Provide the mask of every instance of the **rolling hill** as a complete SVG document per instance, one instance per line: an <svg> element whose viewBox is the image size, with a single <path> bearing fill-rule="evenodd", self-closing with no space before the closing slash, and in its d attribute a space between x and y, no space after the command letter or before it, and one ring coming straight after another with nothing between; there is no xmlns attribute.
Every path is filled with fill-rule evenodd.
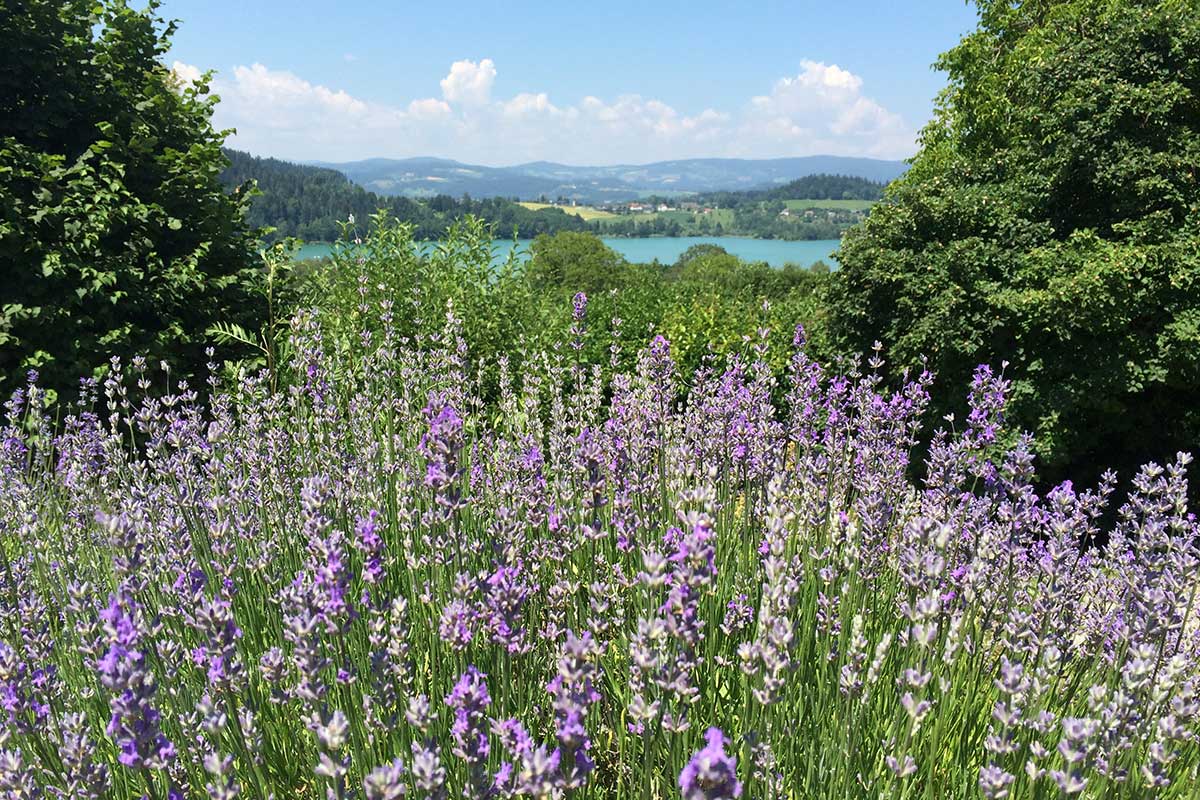
<svg viewBox="0 0 1200 800"><path fill-rule="evenodd" d="M352 181L378 194L419 198L440 195L483 197L513 197L525 200L565 197L589 204L626 200L653 195L670 196L716 191L766 188L818 173L853 176L887 183L905 171L905 162L831 156L810 156L778 159L687 159L638 165L576 166L545 162L535 162L506 167L488 167L439 158L373 159L342 163L313 162L319 166L334 168Z"/></svg>

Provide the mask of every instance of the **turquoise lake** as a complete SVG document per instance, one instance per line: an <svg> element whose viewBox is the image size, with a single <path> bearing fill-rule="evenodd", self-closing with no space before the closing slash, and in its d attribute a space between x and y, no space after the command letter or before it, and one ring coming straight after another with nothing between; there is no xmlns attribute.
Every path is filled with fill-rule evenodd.
<svg viewBox="0 0 1200 800"><path fill-rule="evenodd" d="M832 267L837 267L831 254L840 244L839 240L793 241L754 239L738 237L654 237L650 238L603 238L604 243L633 263L649 263L656 260L664 264L674 263L689 246L701 243L715 244L743 260L751 262L765 262L773 266L781 266L791 263L806 267L822 259ZM327 243L312 243L302 246L297 255L298 260L323 256L329 253L332 246ZM513 240L497 240L492 243L498 258L506 257L514 245ZM519 240L516 244L520 251L527 250L530 240Z"/></svg>

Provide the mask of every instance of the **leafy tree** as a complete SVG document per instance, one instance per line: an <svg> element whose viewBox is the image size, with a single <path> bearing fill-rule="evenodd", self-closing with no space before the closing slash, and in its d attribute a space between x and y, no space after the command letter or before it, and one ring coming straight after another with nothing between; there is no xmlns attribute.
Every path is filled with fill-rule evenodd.
<svg viewBox="0 0 1200 800"><path fill-rule="evenodd" d="M692 261L706 256L719 255L726 255L729 253L723 247L710 243L697 243L689 246L679 257L676 262L676 266L682 267Z"/></svg>
<svg viewBox="0 0 1200 800"><path fill-rule="evenodd" d="M243 219L244 195L225 193L217 180L224 163L219 147L224 136L209 125L213 102L205 78L183 87L160 62L175 27L156 17L157 1L138 13L119 0L11 0L0 13L0 220L0 280L5 288L0 314L0 383L12 384L24 368L39 368L45 385L67 387L105 363L110 353L172 359L186 370L204 364L205 331L218 320L253 323L262 311L262 294L252 290L259 273L251 233Z"/></svg>
<svg viewBox="0 0 1200 800"><path fill-rule="evenodd" d="M530 261L526 272L534 288L559 288L590 293L613 287L612 282L625 265L624 258L593 235L585 233L562 232L552 236L540 236L532 243Z"/></svg>
<svg viewBox="0 0 1200 800"><path fill-rule="evenodd" d="M937 62L950 78L909 171L888 188L885 202L844 239L827 300L830 329L841 347L865 351L876 338L888 346L892 361L911 366L925 354L940 376L936 410L954 411L950 396L978 363L1006 361L1015 388L1011 412L1022 427L1034 430L1051 478L1114 462L1126 467L1197 446L1200 435L1200 86L1200 19L1195 0L1022 0L978 0L979 26Z"/></svg>

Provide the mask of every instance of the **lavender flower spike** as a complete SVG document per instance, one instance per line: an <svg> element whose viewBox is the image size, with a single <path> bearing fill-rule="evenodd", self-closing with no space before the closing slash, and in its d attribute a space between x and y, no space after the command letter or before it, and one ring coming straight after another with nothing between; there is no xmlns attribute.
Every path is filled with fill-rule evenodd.
<svg viewBox="0 0 1200 800"><path fill-rule="evenodd" d="M743 786L737 778L736 760L725 752L726 738L720 729L711 726L705 734L707 745L696 753L680 773L678 781L684 800L732 800L741 796Z"/></svg>
<svg viewBox="0 0 1200 800"><path fill-rule="evenodd" d="M162 733L159 726L160 715L153 704L156 688L154 674L146 669L145 657L142 651L138 609L132 599L123 603L113 595L107 608L101 612L108 650L96 665L102 685L111 692L110 705L112 713L107 731L115 740L121 752L118 757L120 763L133 769L164 769L175 756L175 747Z"/></svg>
<svg viewBox="0 0 1200 800"><path fill-rule="evenodd" d="M491 702L485 681L486 675L473 666L469 666L444 701L455 711L455 718L450 730L454 742L453 753L466 761L470 769L470 781L476 796L482 798L487 797L489 781L485 770L490 748L489 743L487 709Z"/></svg>

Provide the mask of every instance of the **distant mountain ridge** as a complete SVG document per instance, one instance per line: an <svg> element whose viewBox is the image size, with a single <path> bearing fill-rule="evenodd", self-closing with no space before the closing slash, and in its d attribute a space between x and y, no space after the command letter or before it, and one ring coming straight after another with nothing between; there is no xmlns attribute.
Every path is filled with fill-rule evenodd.
<svg viewBox="0 0 1200 800"><path fill-rule="evenodd" d="M726 190L762 189L816 174L844 175L888 183L908 169L905 162L838 156L810 156L793 158L759 159L702 158L665 161L639 165L576 166L540 161L506 167L489 167L433 157L398 159L375 158L345 163L309 162L340 171L353 182L380 194L419 198L440 195L483 197L515 197L526 200L563 197L585 203L629 200L653 195L666 196Z"/></svg>

